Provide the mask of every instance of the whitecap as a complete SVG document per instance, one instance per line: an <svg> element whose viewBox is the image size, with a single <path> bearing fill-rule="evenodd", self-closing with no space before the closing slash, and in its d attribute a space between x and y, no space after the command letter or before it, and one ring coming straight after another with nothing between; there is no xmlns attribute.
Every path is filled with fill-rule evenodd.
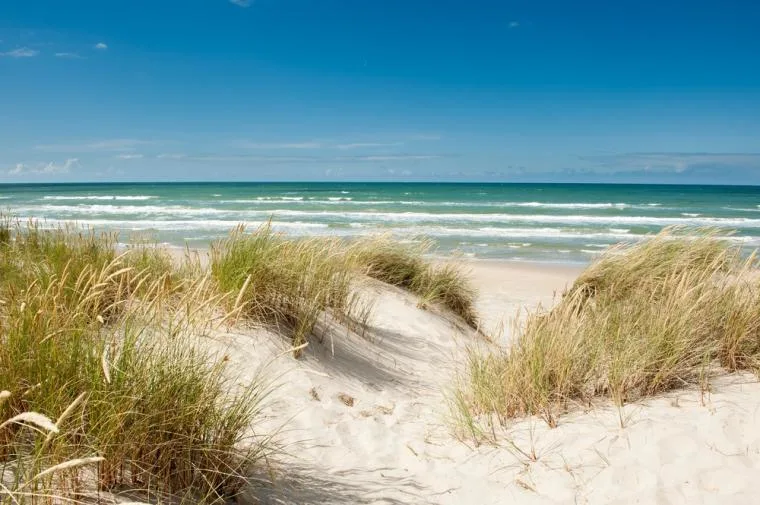
<svg viewBox="0 0 760 505"><path fill-rule="evenodd" d="M157 196L151 195L75 195L48 195L43 196L43 200L58 200L62 201L73 200L112 200L135 201L143 201L158 198Z"/></svg>

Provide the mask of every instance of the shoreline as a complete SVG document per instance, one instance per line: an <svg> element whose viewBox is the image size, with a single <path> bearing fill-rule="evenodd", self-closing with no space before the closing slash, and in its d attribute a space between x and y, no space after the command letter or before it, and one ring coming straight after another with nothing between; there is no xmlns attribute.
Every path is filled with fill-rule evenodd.
<svg viewBox="0 0 760 505"><path fill-rule="evenodd" d="M546 261L530 259L493 258L483 258L464 256L454 251L447 255L439 254L425 254L424 257L435 263L455 263L465 266L486 267L525 268L531 270L543 270L561 273L579 273L592 264L594 260L583 262ZM148 246L166 250L175 258L181 258L184 253L188 252L192 254L209 255L211 248L211 242L206 246L183 246L167 243L148 244ZM123 251L143 245L139 244L119 243L116 249Z"/></svg>

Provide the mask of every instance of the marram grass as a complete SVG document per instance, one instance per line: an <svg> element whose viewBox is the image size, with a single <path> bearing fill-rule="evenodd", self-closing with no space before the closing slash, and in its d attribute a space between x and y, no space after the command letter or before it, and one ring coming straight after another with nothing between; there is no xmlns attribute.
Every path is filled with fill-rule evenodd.
<svg viewBox="0 0 760 505"><path fill-rule="evenodd" d="M138 267L147 260L116 253L112 238L69 229L43 230L34 224L9 228L9 237L0 244L0 387L6 391L0 409L0 419L17 420L35 413L57 420L54 429L40 434L41 423L13 422L0 427L0 456L3 486L0 503L46 503L78 496L89 486L100 492L126 487L152 494L178 496L195 503L233 496L245 483L249 468L258 463L268 447L249 437L259 409L264 388L257 384L237 389L220 361L187 338L198 321L192 320L193 314L207 316L207 312L185 311L185 307L199 308L215 292L203 288L208 279L179 279L167 284L163 268Z"/></svg>
<svg viewBox="0 0 760 505"><path fill-rule="evenodd" d="M424 250L397 245L382 238L350 243L332 239L288 239L265 226L250 233L240 227L212 247L209 267L190 255L180 261L160 249L144 245L118 251L116 235L96 233L71 226L45 230L35 222L24 224L4 219L0 223L0 425L0 503L58 503L95 492L129 489L190 503L212 502L234 496L246 483L252 467L263 463L272 447L267 438L252 438L266 389L259 382L241 387L228 373L224 362L193 339L213 326L243 320L272 327L292 339L294 349L301 350L311 337L332 325L319 325L321 318L332 318L346 325L369 321L371 308L351 285L365 274L417 293L423 303L444 305L475 326L474 293L465 277L453 266L435 266L423 259Z"/></svg>
<svg viewBox="0 0 760 505"><path fill-rule="evenodd" d="M706 232L698 239L680 238L672 229L642 243L615 247L587 269L551 311L537 310L528 315L525 327L508 349L487 354L472 352L469 377L457 395L457 417L471 428L477 418L504 421L519 416L538 415L553 427L564 412L580 405L587 406L599 398L607 398L619 405L676 388L705 384L717 367L730 371L744 369L757 370L760 359L760 276L754 256L745 259L738 248L715 239L712 233Z"/></svg>
<svg viewBox="0 0 760 505"><path fill-rule="evenodd" d="M423 257L430 246L430 241L412 245L399 243L389 236L382 236L359 241L352 246L353 260L361 271L370 277L408 290L418 295L423 303L439 304L462 318L469 326L476 328L478 324L477 314L475 308L476 291L458 266L451 264L434 264Z"/></svg>

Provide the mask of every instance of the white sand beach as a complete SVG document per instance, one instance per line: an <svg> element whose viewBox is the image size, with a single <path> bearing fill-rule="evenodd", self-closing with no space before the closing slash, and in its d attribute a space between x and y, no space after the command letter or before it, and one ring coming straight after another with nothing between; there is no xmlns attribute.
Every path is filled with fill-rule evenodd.
<svg viewBox="0 0 760 505"><path fill-rule="evenodd" d="M418 308L416 299L406 292L370 281L363 291L375 302L369 331L362 337L342 328L344 336L310 344L301 360L294 360L281 337L257 330L254 334L239 330L217 334L237 371L251 379L260 371L278 385L270 397L261 433L275 431L283 450L272 473L255 477L266 483L239 498L240 503L289 504L420 504L587 503L591 504L628 503L753 503L760 491L760 386L751 375L729 375L715 382L708 395L696 390L682 390L617 409L609 405L564 416L553 430L540 419L521 419L495 433L498 443L476 446L469 437L454 437L449 403L453 386L465 370L468 346L489 345L482 336L441 314ZM581 270L574 267L476 261L468 265L480 292L478 306L486 331L509 338L509 320L523 307L549 303Z"/></svg>

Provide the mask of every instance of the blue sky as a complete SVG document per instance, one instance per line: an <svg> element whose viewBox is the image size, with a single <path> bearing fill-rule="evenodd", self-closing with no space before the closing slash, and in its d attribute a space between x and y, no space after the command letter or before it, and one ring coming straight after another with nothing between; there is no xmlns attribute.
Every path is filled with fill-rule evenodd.
<svg viewBox="0 0 760 505"><path fill-rule="evenodd" d="M760 3L749 0L568 1L342 0L132 0L128 2L36 0L5 0L0 7L0 182L195 180L388 180L640 182L760 184Z"/></svg>

